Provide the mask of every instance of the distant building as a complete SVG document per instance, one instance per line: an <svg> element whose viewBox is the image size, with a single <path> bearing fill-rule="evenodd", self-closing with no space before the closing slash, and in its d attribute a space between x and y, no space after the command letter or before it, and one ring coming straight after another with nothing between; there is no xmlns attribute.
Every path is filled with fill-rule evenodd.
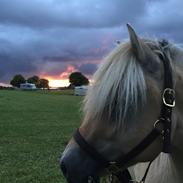
<svg viewBox="0 0 183 183"><path fill-rule="evenodd" d="M35 84L29 83L24 83L20 84L20 89L25 90L36 90L37 89Z"/></svg>
<svg viewBox="0 0 183 183"><path fill-rule="evenodd" d="M88 88L88 86L84 85L82 86L76 86L74 89L74 95L81 96L85 96L87 92Z"/></svg>

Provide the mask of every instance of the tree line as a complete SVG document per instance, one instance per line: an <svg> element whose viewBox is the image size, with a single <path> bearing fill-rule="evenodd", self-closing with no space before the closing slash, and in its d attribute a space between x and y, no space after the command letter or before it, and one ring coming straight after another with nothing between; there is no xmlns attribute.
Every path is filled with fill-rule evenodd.
<svg viewBox="0 0 183 183"><path fill-rule="evenodd" d="M10 82L11 85L15 87L20 87L20 84L25 83L30 83L35 84L37 88L49 88L49 82L48 80L43 78L39 78L38 76L34 76L30 77L26 80L21 74L18 74L13 77L13 78ZM82 72L74 72L72 73L71 73L69 77L70 87L75 86L88 85L89 83L89 82L88 78L81 73Z"/></svg>
<svg viewBox="0 0 183 183"><path fill-rule="evenodd" d="M85 76L80 72L75 72L71 73L69 77L69 81L71 86L77 86L88 85L89 83L89 81L87 77Z"/></svg>
<svg viewBox="0 0 183 183"><path fill-rule="evenodd" d="M21 74L17 74L17 76L16 74L10 82L11 85L15 87L18 87L19 89L20 85L20 84L24 83L28 82L26 83L31 83L36 85L37 88L49 88L49 82L48 80L43 78L39 78L38 76L34 76L30 77L26 80Z"/></svg>

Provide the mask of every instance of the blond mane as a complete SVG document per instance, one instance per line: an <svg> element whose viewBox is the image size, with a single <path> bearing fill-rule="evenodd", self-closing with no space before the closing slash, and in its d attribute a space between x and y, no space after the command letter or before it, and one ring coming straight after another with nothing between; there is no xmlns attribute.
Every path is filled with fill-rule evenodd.
<svg viewBox="0 0 183 183"><path fill-rule="evenodd" d="M128 116L128 111L134 112L137 111L138 105L139 103L142 104L146 101L146 84L142 68L132 53L131 48L129 42L121 44L115 49L105 58L103 63L100 66L94 75L93 79L94 83L90 88L85 98L84 105L85 121L92 119L96 119L100 120L104 119L108 121L115 121L117 124L117 126L121 126L122 121L126 120Z"/></svg>

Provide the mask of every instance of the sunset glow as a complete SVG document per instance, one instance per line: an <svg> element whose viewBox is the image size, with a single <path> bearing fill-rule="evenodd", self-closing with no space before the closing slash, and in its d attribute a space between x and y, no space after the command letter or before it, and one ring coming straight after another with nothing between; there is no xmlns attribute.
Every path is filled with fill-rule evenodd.
<svg viewBox="0 0 183 183"><path fill-rule="evenodd" d="M71 73L76 71L77 70L74 66L70 65L66 68L66 70L60 74L60 78L64 79L65 80L69 78L69 76Z"/></svg>
<svg viewBox="0 0 183 183"><path fill-rule="evenodd" d="M64 87L69 86L69 80L67 79L61 80L49 79L48 77L49 82L49 86L52 87L56 87L54 88L60 87Z"/></svg>
<svg viewBox="0 0 183 183"><path fill-rule="evenodd" d="M45 76L43 73L41 76L42 78L46 78L49 82L49 86L55 88L61 87L65 87L69 86L70 82L69 84L69 79L68 79L70 74L75 71L76 71L76 68L74 66L70 65L65 69L64 73L63 71L60 75L54 77L50 76Z"/></svg>

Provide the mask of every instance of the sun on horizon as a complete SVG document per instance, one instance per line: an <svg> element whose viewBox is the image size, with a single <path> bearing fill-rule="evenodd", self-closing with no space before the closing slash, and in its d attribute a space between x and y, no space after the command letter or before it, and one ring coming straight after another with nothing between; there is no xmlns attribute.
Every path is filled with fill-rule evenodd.
<svg viewBox="0 0 183 183"><path fill-rule="evenodd" d="M70 85L68 84L70 84L68 79L52 79L48 78L49 83L49 87L52 87L56 88L61 87L66 87Z"/></svg>
<svg viewBox="0 0 183 183"><path fill-rule="evenodd" d="M55 88L62 87L66 87L70 85L69 78L70 74L76 71L77 70L74 66L70 65L65 69L64 73L63 71L60 75L54 77L52 76L43 75L42 77L47 79L49 82L49 87L53 87Z"/></svg>

